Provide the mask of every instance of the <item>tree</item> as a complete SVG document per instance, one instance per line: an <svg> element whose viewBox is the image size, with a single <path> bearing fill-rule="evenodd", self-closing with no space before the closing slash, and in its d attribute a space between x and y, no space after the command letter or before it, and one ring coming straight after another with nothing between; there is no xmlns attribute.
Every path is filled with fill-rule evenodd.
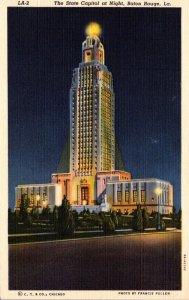
<svg viewBox="0 0 189 300"><path fill-rule="evenodd" d="M68 236L73 234L74 232L75 227L73 215L71 208L71 206L65 195L62 201L62 205L58 207L58 213L57 228L58 234L61 236Z"/></svg>
<svg viewBox="0 0 189 300"><path fill-rule="evenodd" d="M118 218L115 211L112 211L110 216L112 221L113 221L113 222L115 226L116 229L118 226Z"/></svg>
<svg viewBox="0 0 189 300"><path fill-rule="evenodd" d="M181 229L182 223L182 212L180 208L177 214L177 228L180 229Z"/></svg>
<svg viewBox="0 0 189 300"><path fill-rule="evenodd" d="M44 207L41 214L44 218L49 219L50 212L50 208L48 204L46 207Z"/></svg>
<svg viewBox="0 0 189 300"><path fill-rule="evenodd" d="M143 224L143 229L147 228L149 225L149 212L148 214L147 210L145 206L142 210Z"/></svg>
<svg viewBox="0 0 189 300"><path fill-rule="evenodd" d="M17 223L18 223L16 212L12 212L11 208L9 208L8 211L8 229L9 233L14 233L16 231L17 227Z"/></svg>
<svg viewBox="0 0 189 300"><path fill-rule="evenodd" d="M31 215L33 219L37 219L37 210L36 206L33 206L30 214L31 214Z"/></svg>
<svg viewBox="0 0 189 300"><path fill-rule="evenodd" d="M104 217L103 219L103 223L102 225L104 233L107 234L113 233L115 230L115 225L111 218L112 217L107 216L109 217Z"/></svg>
<svg viewBox="0 0 189 300"><path fill-rule="evenodd" d="M173 211L174 212L170 213L170 217L171 217L173 222L173 226L175 226L176 216L176 209L174 205L173 207Z"/></svg>
<svg viewBox="0 0 189 300"><path fill-rule="evenodd" d="M58 207L55 205L53 209L52 217L52 221L55 229L57 229L58 225Z"/></svg>
<svg viewBox="0 0 189 300"><path fill-rule="evenodd" d="M135 209L133 217L133 228L134 230L142 232L143 230L143 220L142 211L140 205L139 206L138 204L137 209Z"/></svg>
<svg viewBox="0 0 189 300"><path fill-rule="evenodd" d="M122 216L122 213L120 208L117 212L117 216L120 217Z"/></svg>
<svg viewBox="0 0 189 300"><path fill-rule="evenodd" d="M77 211L75 210L73 211L72 212L73 216L75 225L77 228L78 225L79 215Z"/></svg>
<svg viewBox="0 0 189 300"><path fill-rule="evenodd" d="M29 206L29 200L27 199L25 199L25 195L22 195L21 198L20 208L19 215L25 226L26 225L27 227L28 223L28 210L27 210Z"/></svg>

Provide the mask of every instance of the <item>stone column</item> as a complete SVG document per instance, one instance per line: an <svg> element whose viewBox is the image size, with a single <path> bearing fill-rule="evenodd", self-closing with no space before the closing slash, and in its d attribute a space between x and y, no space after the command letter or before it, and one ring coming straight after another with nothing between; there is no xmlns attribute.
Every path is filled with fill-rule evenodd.
<svg viewBox="0 0 189 300"><path fill-rule="evenodd" d="M71 201L70 196L70 179L68 179L66 180L67 190L67 199Z"/></svg>
<svg viewBox="0 0 189 300"><path fill-rule="evenodd" d="M88 205L91 205L91 188L89 184L88 187Z"/></svg>
<svg viewBox="0 0 189 300"><path fill-rule="evenodd" d="M29 202L29 206L31 203L31 187L28 187L27 191L27 195Z"/></svg>
<svg viewBox="0 0 189 300"><path fill-rule="evenodd" d="M117 204L117 183L116 183L112 186L114 186L114 193L113 204Z"/></svg>
<svg viewBox="0 0 189 300"><path fill-rule="evenodd" d="M77 204L79 205L83 204L81 202L81 188L79 184L77 187Z"/></svg>
<svg viewBox="0 0 189 300"><path fill-rule="evenodd" d="M141 204L141 192L140 194L141 190L141 184L139 181L137 184L137 204Z"/></svg>
<svg viewBox="0 0 189 300"><path fill-rule="evenodd" d="M48 205L49 203L49 186L47 186L46 189L46 196L48 197L46 197Z"/></svg>
<svg viewBox="0 0 189 300"><path fill-rule="evenodd" d="M121 189L122 195L121 204L125 203L125 183L122 183L121 185Z"/></svg>
<svg viewBox="0 0 189 300"><path fill-rule="evenodd" d="M39 191L40 197L39 203L40 205L44 202L42 202L43 196L43 187L44 186L40 187Z"/></svg>
<svg viewBox="0 0 189 300"><path fill-rule="evenodd" d="M37 206L37 202L36 195L37 197L36 191L36 187L34 187L34 193L33 191L34 195L34 206Z"/></svg>
<svg viewBox="0 0 189 300"><path fill-rule="evenodd" d="M132 204L133 204L133 184L131 181L129 188L129 203Z"/></svg>

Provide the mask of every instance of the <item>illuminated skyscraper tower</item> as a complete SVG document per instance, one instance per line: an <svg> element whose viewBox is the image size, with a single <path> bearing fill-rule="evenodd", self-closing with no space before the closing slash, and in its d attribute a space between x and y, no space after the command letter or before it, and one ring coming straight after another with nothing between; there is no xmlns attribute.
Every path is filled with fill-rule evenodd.
<svg viewBox="0 0 189 300"><path fill-rule="evenodd" d="M100 25L92 23L88 25L86 32L87 34L86 40L82 44L82 62L80 63L78 68L74 69L73 74L72 83L70 91L70 172L76 176L95 176L97 172L106 171L113 171L115 168L115 121L114 114L115 110L112 73L110 73L105 65L105 57L104 48L99 38L100 30Z"/></svg>
<svg viewBox="0 0 189 300"><path fill-rule="evenodd" d="M61 185L62 195L66 195L71 204L74 209L79 209L83 206L88 205L93 210L97 206L106 204L106 190L107 182L114 180L130 180L131 174L123 170L115 170L115 99L113 89L113 82L112 75L105 64L105 51L99 37L101 33L100 25L96 23L90 23L86 29L86 38L82 45L82 61L79 65L79 67L74 69L70 93L69 106L70 104L70 139L69 143L70 147L69 160L69 173L60 172L52 174L52 183Z"/></svg>

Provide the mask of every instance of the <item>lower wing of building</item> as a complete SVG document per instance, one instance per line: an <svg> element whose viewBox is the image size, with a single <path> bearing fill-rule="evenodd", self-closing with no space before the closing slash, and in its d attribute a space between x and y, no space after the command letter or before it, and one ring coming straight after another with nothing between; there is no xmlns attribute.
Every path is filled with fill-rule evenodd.
<svg viewBox="0 0 189 300"><path fill-rule="evenodd" d="M159 179L131 179L131 173L124 171L106 171L102 172L97 172L96 176L88 176L76 177L69 173L56 173L51 175L51 183L43 184L30 184L18 185L15 190L15 209L19 210L21 199L27 200L30 208L37 206L41 208L48 206L52 209L56 206L60 205L65 194L73 209L80 211L84 209L88 209L92 212L93 211L99 212L101 210L107 210L112 209L130 213L139 205L146 207L148 212L156 211L165 214L171 213L173 209L173 187L169 182Z"/></svg>

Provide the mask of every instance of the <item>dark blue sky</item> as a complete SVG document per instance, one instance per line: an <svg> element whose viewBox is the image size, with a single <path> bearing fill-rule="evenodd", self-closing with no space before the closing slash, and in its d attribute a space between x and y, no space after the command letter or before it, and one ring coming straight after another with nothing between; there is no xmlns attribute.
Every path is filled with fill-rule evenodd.
<svg viewBox="0 0 189 300"><path fill-rule="evenodd" d="M133 178L159 178L170 181L174 187L175 205L178 210L180 206L181 136L181 101L180 97L181 71L180 54L181 34L180 21L181 13L180 9L147 9L141 8L131 9L105 8L8 8L8 63L9 163L9 206L14 207L14 188L17 184L26 183L39 183L50 182L50 174L56 171L67 137L69 120L68 109L69 93L73 68L78 66L81 61L81 45L85 37L85 25L91 21L97 21L102 25L103 31L101 38L105 48L105 56L106 64L113 75L116 107L116 134L127 170L132 173Z"/></svg>

